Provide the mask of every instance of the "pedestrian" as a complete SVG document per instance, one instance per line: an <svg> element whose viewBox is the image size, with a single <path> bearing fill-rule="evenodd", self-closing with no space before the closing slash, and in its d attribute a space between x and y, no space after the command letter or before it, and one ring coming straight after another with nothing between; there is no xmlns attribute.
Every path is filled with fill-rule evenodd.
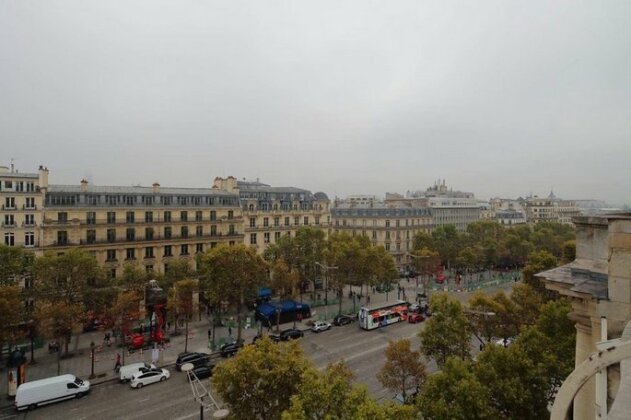
<svg viewBox="0 0 631 420"><path fill-rule="evenodd" d="M120 353L117 353L116 357L115 366L115 371L118 373L121 367L121 358Z"/></svg>
<svg viewBox="0 0 631 420"><path fill-rule="evenodd" d="M211 330L209 327L208 332L208 338L210 341L211 337L212 333L211 334Z"/></svg>
<svg viewBox="0 0 631 420"><path fill-rule="evenodd" d="M167 327L167 332L170 328L170 324L171 326L170 321L167 321L166 325Z"/></svg>
<svg viewBox="0 0 631 420"><path fill-rule="evenodd" d="M232 335L232 329L230 325L228 328L229 337L230 336Z"/></svg>
<svg viewBox="0 0 631 420"><path fill-rule="evenodd" d="M368 294L366 300L367 300L367 304L370 304L370 297Z"/></svg>

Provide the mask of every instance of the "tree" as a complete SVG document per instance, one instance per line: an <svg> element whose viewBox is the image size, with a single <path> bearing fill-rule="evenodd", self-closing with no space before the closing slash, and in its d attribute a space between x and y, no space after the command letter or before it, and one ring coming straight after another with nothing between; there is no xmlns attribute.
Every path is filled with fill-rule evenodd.
<svg viewBox="0 0 631 420"><path fill-rule="evenodd" d="M273 262L270 285L275 292L276 292L280 299L295 298L299 279L298 274L290 271L288 266L282 257ZM276 311L277 317L276 321L277 331L278 333L280 326L280 311ZM294 329L296 320L294 316Z"/></svg>
<svg viewBox="0 0 631 420"><path fill-rule="evenodd" d="M368 259L372 261L371 269L373 273L372 277L375 279L374 283L385 285L386 295L386 300L387 300L392 280L398 278L398 273L395 261L391 254L385 250L384 246L372 246L369 251Z"/></svg>
<svg viewBox="0 0 631 420"><path fill-rule="evenodd" d="M233 418L247 420L258 420L279 419L283 411L289 408L291 396L297 393L303 381L303 376L306 370L312 367L311 363L304 355L301 346L295 341L279 344L273 343L268 337L264 337L254 345L246 346L239 351L234 358L216 366L213 373L212 380L213 386L230 409Z"/></svg>
<svg viewBox="0 0 631 420"><path fill-rule="evenodd" d="M421 351L427 356L434 358L439 366L443 366L449 356L456 356L464 359L469 358L470 326L468 321L464 314L462 306L459 301L452 299L445 293L436 293L431 296L429 304L433 315L425 324L425 328L418 333L421 343Z"/></svg>
<svg viewBox="0 0 631 420"><path fill-rule="evenodd" d="M565 265L566 264L575 260L576 256L576 241L574 240L568 240L563 243L562 250L562 261Z"/></svg>
<svg viewBox="0 0 631 420"><path fill-rule="evenodd" d="M32 257L30 253L25 252L23 248L19 247L6 246L3 243L0 247L0 286L5 285L14 285L17 281L17 276L22 275L29 265L29 262Z"/></svg>
<svg viewBox="0 0 631 420"><path fill-rule="evenodd" d="M431 420L438 420L447 419L460 420L477 419L481 420L502 418L490 403L491 399L491 394L487 387L478 380L474 374L470 363L451 356L444 364L441 371L429 376L417 399L417 404L424 419Z"/></svg>
<svg viewBox="0 0 631 420"><path fill-rule="evenodd" d="M184 317L185 325L185 347L184 352L188 351L189 322L192 317L194 308L193 298L193 294L198 291L198 282L191 279L185 279L175 282L169 292L167 306L170 312L175 314L175 323L177 324L180 316Z"/></svg>
<svg viewBox="0 0 631 420"><path fill-rule="evenodd" d="M549 298L551 294L548 294L542 281L536 277L537 273L553 268L557 266L557 258L548 251L541 250L541 251L532 252L529 256L527 265L523 269L524 282L532 287L539 293Z"/></svg>
<svg viewBox="0 0 631 420"><path fill-rule="evenodd" d="M147 285L152 273L148 273L137 264L128 263L124 265L123 274L117 281L118 285L122 287L126 290L136 291L142 294L147 286Z"/></svg>
<svg viewBox="0 0 631 420"><path fill-rule="evenodd" d="M378 379L383 386L402 395L404 403L410 403L410 396L415 395L425 381L427 375L425 363L421 360L421 355L419 351L412 351L409 339L402 339L395 341L390 341L388 346L385 351L386 362L377 375ZM414 390L412 395L407 394L412 389Z"/></svg>
<svg viewBox="0 0 631 420"><path fill-rule="evenodd" d="M160 284L163 289L167 290L171 288L175 282L196 277L196 273L192 268L190 259L180 258L179 259L175 259L169 262L168 268L165 272L164 276L160 279Z"/></svg>
<svg viewBox="0 0 631 420"><path fill-rule="evenodd" d="M319 269L315 263L323 261L323 254L326 244L326 236L323 230L309 226L299 228L296 233L293 243L295 247L296 263L296 267L302 281L309 280L313 283L313 291L315 294L316 282L316 275Z"/></svg>
<svg viewBox="0 0 631 420"><path fill-rule="evenodd" d="M55 338L58 343L64 343L65 347L65 354L68 355L68 346L71 336L75 329L81 325L83 319L84 311L80 304L72 303L68 303L62 300L50 302L43 301L37 303L35 318L38 326L38 330L47 336ZM60 375L60 361L61 351L58 351L58 359L57 374Z"/></svg>
<svg viewBox="0 0 631 420"><path fill-rule="evenodd" d="M4 343L9 343L9 345L15 343L20 336L20 324L23 319L23 309L24 304L21 294L21 287L14 285L0 285L0 349L4 348Z"/></svg>
<svg viewBox="0 0 631 420"><path fill-rule="evenodd" d="M423 277L423 292L426 293L427 286L430 276L436 273L440 264L441 259L439 253L426 248L423 248L413 253L413 261L415 268Z"/></svg>
<svg viewBox="0 0 631 420"><path fill-rule="evenodd" d="M114 329L119 332L122 342L122 344L125 344L125 336L128 334L132 324L140 317L140 303L141 297L139 292L131 290L121 292L117 295L116 299L110 309L109 317L112 321ZM124 363L124 359L125 351L123 351L123 365Z"/></svg>
<svg viewBox="0 0 631 420"><path fill-rule="evenodd" d="M209 300L215 304L225 301L237 308L238 332L237 340L241 340L241 329L242 309L246 298L254 298L257 287L267 282L267 264L257 253L254 248L241 244L232 246L223 245L213 248L202 254L198 255L197 263L200 276L201 286Z"/></svg>

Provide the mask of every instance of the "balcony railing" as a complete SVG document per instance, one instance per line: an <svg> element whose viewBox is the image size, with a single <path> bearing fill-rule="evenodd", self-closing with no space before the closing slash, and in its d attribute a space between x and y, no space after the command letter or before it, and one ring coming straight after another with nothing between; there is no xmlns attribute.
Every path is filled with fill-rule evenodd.
<svg viewBox="0 0 631 420"><path fill-rule="evenodd" d="M158 242L168 242L172 241L177 242L197 242L205 240L233 239L242 237L244 234L237 232L231 233L219 233L215 235L206 234L201 236L177 236L165 237L162 235L154 235L153 238L138 237L133 240L128 240L124 238L117 239L113 241L106 239L97 239L93 240L81 239L78 244L81 245L128 244ZM56 242L49 246L60 246ZM68 242L68 245L77 245L77 244Z"/></svg>
<svg viewBox="0 0 631 420"><path fill-rule="evenodd" d="M2 227L7 228L15 228L17 227L17 223L14 222L8 223L3 222L2 225Z"/></svg>
<svg viewBox="0 0 631 420"><path fill-rule="evenodd" d="M23 210L37 210L37 205L30 206L24 205L22 207Z"/></svg>
<svg viewBox="0 0 631 420"><path fill-rule="evenodd" d="M15 205L11 206L7 206L3 204L2 206L2 210L16 210L16 206Z"/></svg>

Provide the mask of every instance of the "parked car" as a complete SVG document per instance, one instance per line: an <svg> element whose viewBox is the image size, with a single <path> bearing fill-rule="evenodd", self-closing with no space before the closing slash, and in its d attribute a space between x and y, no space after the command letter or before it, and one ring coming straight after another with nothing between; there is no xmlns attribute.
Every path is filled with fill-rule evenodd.
<svg viewBox="0 0 631 420"><path fill-rule="evenodd" d="M220 352L222 357L231 357L235 355L243 345L241 342L235 342L226 343L220 347Z"/></svg>
<svg viewBox="0 0 631 420"><path fill-rule="evenodd" d="M269 334L269 338L274 342L278 342L281 341L280 335L278 334Z"/></svg>
<svg viewBox="0 0 631 420"><path fill-rule="evenodd" d="M279 337L280 341L287 341L291 339L296 339L301 338L304 336L303 332L297 329L289 329L281 332Z"/></svg>
<svg viewBox="0 0 631 420"><path fill-rule="evenodd" d="M151 369L152 366L146 363L135 363L126 365L120 367L119 374L119 380L122 382L126 382L130 380L135 373L145 370Z"/></svg>
<svg viewBox="0 0 631 420"><path fill-rule="evenodd" d="M420 313L410 313L408 316L408 322L410 323L414 323L421 322L425 319L424 318Z"/></svg>
<svg viewBox="0 0 631 420"><path fill-rule="evenodd" d="M16 410L33 409L39 406L72 398L80 398L90 391L90 382L82 380L71 374L62 375L34 381L26 382L18 386L14 402Z"/></svg>
<svg viewBox="0 0 631 420"><path fill-rule="evenodd" d="M144 372L139 372L133 375L130 384L131 388L139 389L146 385L167 380L170 376L169 370L165 369L161 369L158 368L154 369L150 369Z"/></svg>
<svg viewBox="0 0 631 420"><path fill-rule="evenodd" d="M325 331L331 328L331 324L327 322L323 321L316 321L311 328L312 331L317 333L321 331Z"/></svg>
<svg viewBox="0 0 631 420"><path fill-rule="evenodd" d="M207 364L210 360L210 355L206 353L189 352L187 353L181 353L176 360L176 370L181 371L181 366L187 363L190 363L194 365L194 367L201 366Z"/></svg>
<svg viewBox="0 0 631 420"><path fill-rule="evenodd" d="M337 326L341 326L349 324L355 321L354 320L354 319L348 316L340 314L339 314L335 316L333 320L333 324Z"/></svg>
<svg viewBox="0 0 631 420"><path fill-rule="evenodd" d="M212 372L214 368L214 365L210 364L208 365L200 366L195 368L192 372L195 374L198 379L204 379L209 377L212 376Z"/></svg>
<svg viewBox="0 0 631 420"><path fill-rule="evenodd" d="M422 311L421 305L417 303L416 303L409 305L408 311L411 313L421 313Z"/></svg>

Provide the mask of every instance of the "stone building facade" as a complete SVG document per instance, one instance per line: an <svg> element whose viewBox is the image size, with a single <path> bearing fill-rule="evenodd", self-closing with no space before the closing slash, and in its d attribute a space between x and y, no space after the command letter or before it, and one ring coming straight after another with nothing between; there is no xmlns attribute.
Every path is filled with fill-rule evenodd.
<svg viewBox="0 0 631 420"><path fill-rule="evenodd" d="M626 324L631 318L631 213L591 217L583 216L573 218L577 229L576 250L576 259L571 263L537 274L545 283L547 288L558 292L572 300L573 311L568 315L576 324L576 366L597 351L596 344L606 339L619 338ZM591 378L582 388L574 400L574 420L598 419L596 412L600 406L610 405L619 385L619 367L609 367L607 374L607 383L597 387L597 378ZM602 336L601 327L606 324L606 337ZM600 404L597 395L601 395Z"/></svg>
<svg viewBox="0 0 631 420"><path fill-rule="evenodd" d="M415 235L420 232L431 233L432 227L432 217L430 209L426 207L415 207L398 203L390 203L375 201L343 201L337 200L331 209L332 223L332 231L339 232L346 232L352 235L359 235L368 236L376 246L383 246L394 258L397 266L400 270L404 270L412 263L409 254L413 249Z"/></svg>

